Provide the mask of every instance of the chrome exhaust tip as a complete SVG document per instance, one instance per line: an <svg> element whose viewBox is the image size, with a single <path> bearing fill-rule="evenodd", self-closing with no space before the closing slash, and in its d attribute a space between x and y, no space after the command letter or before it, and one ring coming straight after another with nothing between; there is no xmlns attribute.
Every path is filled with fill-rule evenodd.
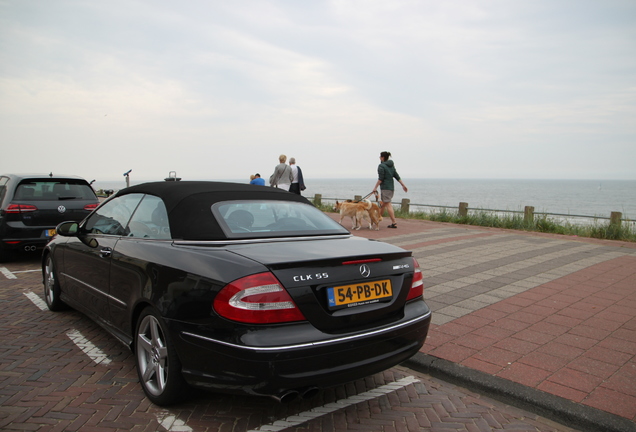
<svg viewBox="0 0 636 432"><path fill-rule="evenodd" d="M301 393L301 394L302 399L310 399L314 397L320 392L319 388L315 387L311 387L306 389Z"/></svg>
<svg viewBox="0 0 636 432"><path fill-rule="evenodd" d="M299 398L300 395L298 391L293 390L289 390L279 395L272 395L271 397L273 398L280 403L289 403Z"/></svg>

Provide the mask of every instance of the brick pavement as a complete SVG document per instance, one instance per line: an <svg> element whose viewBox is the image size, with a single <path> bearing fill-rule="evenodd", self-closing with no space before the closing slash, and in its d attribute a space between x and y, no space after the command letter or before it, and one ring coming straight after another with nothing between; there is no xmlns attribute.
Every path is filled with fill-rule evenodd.
<svg viewBox="0 0 636 432"><path fill-rule="evenodd" d="M634 430L636 367L635 275L636 245L399 219L398 230L359 231L354 234L379 239L411 249L424 268L426 296L434 311L434 323L422 352L415 357L435 373L443 369L439 364L481 374L473 381L516 383L515 391L536 390L547 400L563 399L577 406L608 414L591 420L607 422L607 430ZM563 431L572 430L531 413L421 373L399 367L349 385L323 392L317 399L282 405L263 398L198 394L194 400L169 409L158 408L146 400L138 384L132 354L92 322L77 312L57 314L39 310L28 292L41 297L41 276L33 270L38 262L28 261L11 265L12 280L0 273L0 430L52 430L113 431L179 430L210 431L256 429L373 389L414 374L420 384L411 384L375 400L358 403L284 430L516 430ZM74 329L94 344L111 360L107 365L93 362L69 338ZM563 423L581 429L572 418ZM585 417L590 411L576 411L575 415ZM511 393L509 403L518 402Z"/></svg>
<svg viewBox="0 0 636 432"><path fill-rule="evenodd" d="M442 359L481 372L486 376L496 377L636 422L636 244L543 234L399 219L398 229L391 230L384 227L379 231L359 230L356 235L381 240L412 250L422 267L425 279L425 297L433 311L433 324L422 353L433 359ZM633 422L625 427L636 429Z"/></svg>
<svg viewBox="0 0 636 432"><path fill-rule="evenodd" d="M491 430L568 432L575 430L538 415L401 366L349 384L325 390L314 399L280 404L268 398L211 394L194 392L190 401L168 408L162 408L149 403L138 384L132 353L85 316L73 311L54 313L42 309L42 288L37 259L0 265L9 267L0 277L0 419L0 431L58 431L113 432L178 431L185 432L274 430L301 431L486 431ZM93 348L86 349L89 340Z"/></svg>

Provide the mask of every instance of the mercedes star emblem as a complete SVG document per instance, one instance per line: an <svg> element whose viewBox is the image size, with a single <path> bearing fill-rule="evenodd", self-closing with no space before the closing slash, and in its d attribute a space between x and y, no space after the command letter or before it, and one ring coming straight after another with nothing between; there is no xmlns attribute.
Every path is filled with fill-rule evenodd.
<svg viewBox="0 0 636 432"><path fill-rule="evenodd" d="M371 271L368 265L364 264L360 266L360 273L363 277L367 278L370 276L371 272Z"/></svg>

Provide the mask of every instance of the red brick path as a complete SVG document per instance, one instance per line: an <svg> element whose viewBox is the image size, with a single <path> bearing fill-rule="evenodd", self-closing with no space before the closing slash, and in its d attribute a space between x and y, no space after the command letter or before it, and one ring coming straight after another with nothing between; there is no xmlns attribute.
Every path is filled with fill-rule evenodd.
<svg viewBox="0 0 636 432"><path fill-rule="evenodd" d="M519 253L513 248L502 257L508 267L536 260L537 264L520 265L519 277L512 270L498 279L478 280L463 289L461 300L466 298L465 291L482 289L474 294L490 294L482 288L493 281L504 281L492 286L494 291L502 289L501 285L517 288L536 277L546 277L546 272L556 272L574 266L582 269L528 289L484 307L476 307L469 313L432 327L422 352L608 412L636 422L636 244L545 234L531 233L411 220L398 220L398 229L388 229L383 225L380 231L359 230L355 235L394 243L412 250L422 266L444 252L449 258L434 268L435 277L427 278L427 270L423 270L425 279L425 297L432 307L434 318L436 309L449 308L446 304L437 305L430 293L443 284L498 270L500 263L463 266L466 255L460 255L465 248L472 248L476 255L493 253L508 244L531 245L534 251ZM564 256L542 262L541 257L548 253ZM455 291L449 291L447 297L453 298Z"/></svg>

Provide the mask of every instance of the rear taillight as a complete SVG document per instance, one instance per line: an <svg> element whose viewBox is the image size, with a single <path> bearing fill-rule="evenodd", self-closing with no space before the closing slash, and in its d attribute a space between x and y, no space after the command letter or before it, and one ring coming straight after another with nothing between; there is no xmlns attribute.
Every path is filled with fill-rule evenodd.
<svg viewBox="0 0 636 432"><path fill-rule="evenodd" d="M266 272L241 278L225 286L216 297L213 304L215 311L221 316L230 320L246 323L259 324L266 324L299 321L305 320L305 318L293 301L291 297L272 273Z"/></svg>
<svg viewBox="0 0 636 432"><path fill-rule="evenodd" d="M99 204L95 203L96 204L88 204L84 206L84 210L91 211L95 209Z"/></svg>
<svg viewBox="0 0 636 432"><path fill-rule="evenodd" d="M5 209L5 213L9 214L13 214L26 213L36 211L38 210L36 206L32 205L20 204L9 204L9 206Z"/></svg>
<svg viewBox="0 0 636 432"><path fill-rule="evenodd" d="M413 299L423 296L424 285L423 284L423 275L421 271L420 266L416 259L413 257L415 271L414 272L412 283L409 293L407 297L407 301Z"/></svg>

